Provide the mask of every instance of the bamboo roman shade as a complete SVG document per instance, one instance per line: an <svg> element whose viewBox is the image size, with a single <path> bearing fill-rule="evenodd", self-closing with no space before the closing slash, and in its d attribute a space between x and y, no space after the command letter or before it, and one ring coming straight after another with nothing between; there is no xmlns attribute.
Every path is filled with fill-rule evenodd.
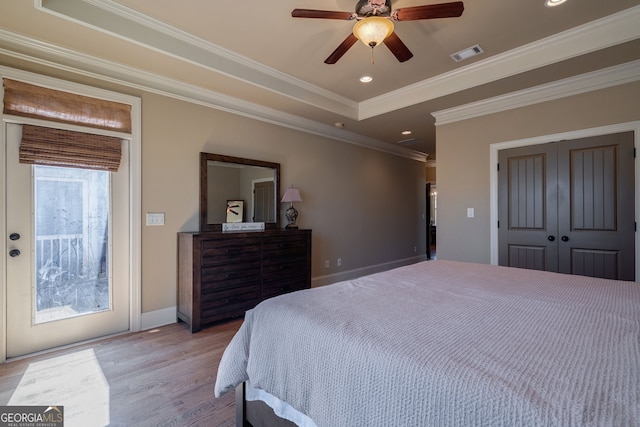
<svg viewBox="0 0 640 427"><path fill-rule="evenodd" d="M3 113L7 114L73 124L88 127L131 133L131 106L127 104L95 98L52 89L5 78L3 79L4 97ZM20 163L115 171L119 168L121 156L121 138L23 124L23 135L19 150L19 159Z"/></svg>
<svg viewBox="0 0 640 427"><path fill-rule="evenodd" d="M121 139L107 136L28 125L23 125L22 134L22 139L19 149L19 163L89 169L110 171L114 172L118 170L121 157Z"/></svg>
<svg viewBox="0 0 640 427"><path fill-rule="evenodd" d="M102 129L114 130L126 133L131 133L131 106L127 104L79 95L38 86L10 79L3 78L4 94L4 113L18 116L42 119L51 121L67 123Z"/></svg>

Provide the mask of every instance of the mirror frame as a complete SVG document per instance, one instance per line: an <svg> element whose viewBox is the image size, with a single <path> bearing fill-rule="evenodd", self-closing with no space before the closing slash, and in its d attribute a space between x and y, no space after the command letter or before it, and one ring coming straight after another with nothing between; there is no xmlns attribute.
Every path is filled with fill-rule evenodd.
<svg viewBox="0 0 640 427"><path fill-rule="evenodd" d="M208 178L207 174L209 161L247 165L274 169L275 204L275 222L265 223L265 229L278 229L280 222L280 210L279 206L280 200L280 164L276 163L216 154L203 152L200 152L200 199L199 203L200 217L200 231L222 231L222 223L208 223L208 211L207 207L208 195Z"/></svg>

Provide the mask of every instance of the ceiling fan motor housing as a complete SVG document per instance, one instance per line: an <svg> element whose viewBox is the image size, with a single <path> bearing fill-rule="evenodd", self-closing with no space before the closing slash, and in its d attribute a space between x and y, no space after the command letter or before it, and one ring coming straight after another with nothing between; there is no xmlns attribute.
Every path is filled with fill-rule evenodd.
<svg viewBox="0 0 640 427"><path fill-rule="evenodd" d="M385 17L389 17L391 14L391 0L359 0L356 6L355 13L360 17L378 16Z"/></svg>

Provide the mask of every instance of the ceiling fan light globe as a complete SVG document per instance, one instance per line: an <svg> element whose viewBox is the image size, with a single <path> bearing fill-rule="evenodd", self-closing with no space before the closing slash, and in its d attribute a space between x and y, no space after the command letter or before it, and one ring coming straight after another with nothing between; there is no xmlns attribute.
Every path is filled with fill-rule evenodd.
<svg viewBox="0 0 640 427"><path fill-rule="evenodd" d="M372 48L381 43L393 32L394 28L393 22L387 18L371 16L360 20L353 26L353 34L366 45Z"/></svg>

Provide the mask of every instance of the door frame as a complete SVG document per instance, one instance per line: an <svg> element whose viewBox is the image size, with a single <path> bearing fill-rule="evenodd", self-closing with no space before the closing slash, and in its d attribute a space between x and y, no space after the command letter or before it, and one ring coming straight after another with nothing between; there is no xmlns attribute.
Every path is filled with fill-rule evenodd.
<svg viewBox="0 0 640 427"><path fill-rule="evenodd" d="M626 132L634 131L634 147L640 147L640 121L629 122L560 133L552 134L529 138L495 143L490 145L490 264L498 265L498 171L498 151L506 149L543 144L553 142ZM637 154L634 160L635 172L634 178L635 192L635 210L634 217L637 224L637 216L640 209L640 160ZM638 281L640 276L640 233L635 232L635 280Z"/></svg>
<svg viewBox="0 0 640 427"><path fill-rule="evenodd" d="M45 76L0 65L0 79L5 77L48 88L127 104L131 106L132 130L130 134L95 129L91 132L115 136L128 140L130 157L129 174L129 195L130 199L129 218L130 233L129 237L130 253L129 281L130 285L129 294L130 303L129 322L129 332L139 331L141 327L141 200L141 102L140 98ZM0 215L0 238L3 242L0 246L0 277L0 363L6 361L7 320L6 316L7 292L7 233L6 214ZM50 127L52 122L15 116L5 115L0 109L0 212L6 212L6 143L5 139L7 123L30 124L41 124L48 123ZM89 129L61 123L55 123L56 128L77 130L82 128L85 132ZM4 96L4 91L0 83L0 101Z"/></svg>

